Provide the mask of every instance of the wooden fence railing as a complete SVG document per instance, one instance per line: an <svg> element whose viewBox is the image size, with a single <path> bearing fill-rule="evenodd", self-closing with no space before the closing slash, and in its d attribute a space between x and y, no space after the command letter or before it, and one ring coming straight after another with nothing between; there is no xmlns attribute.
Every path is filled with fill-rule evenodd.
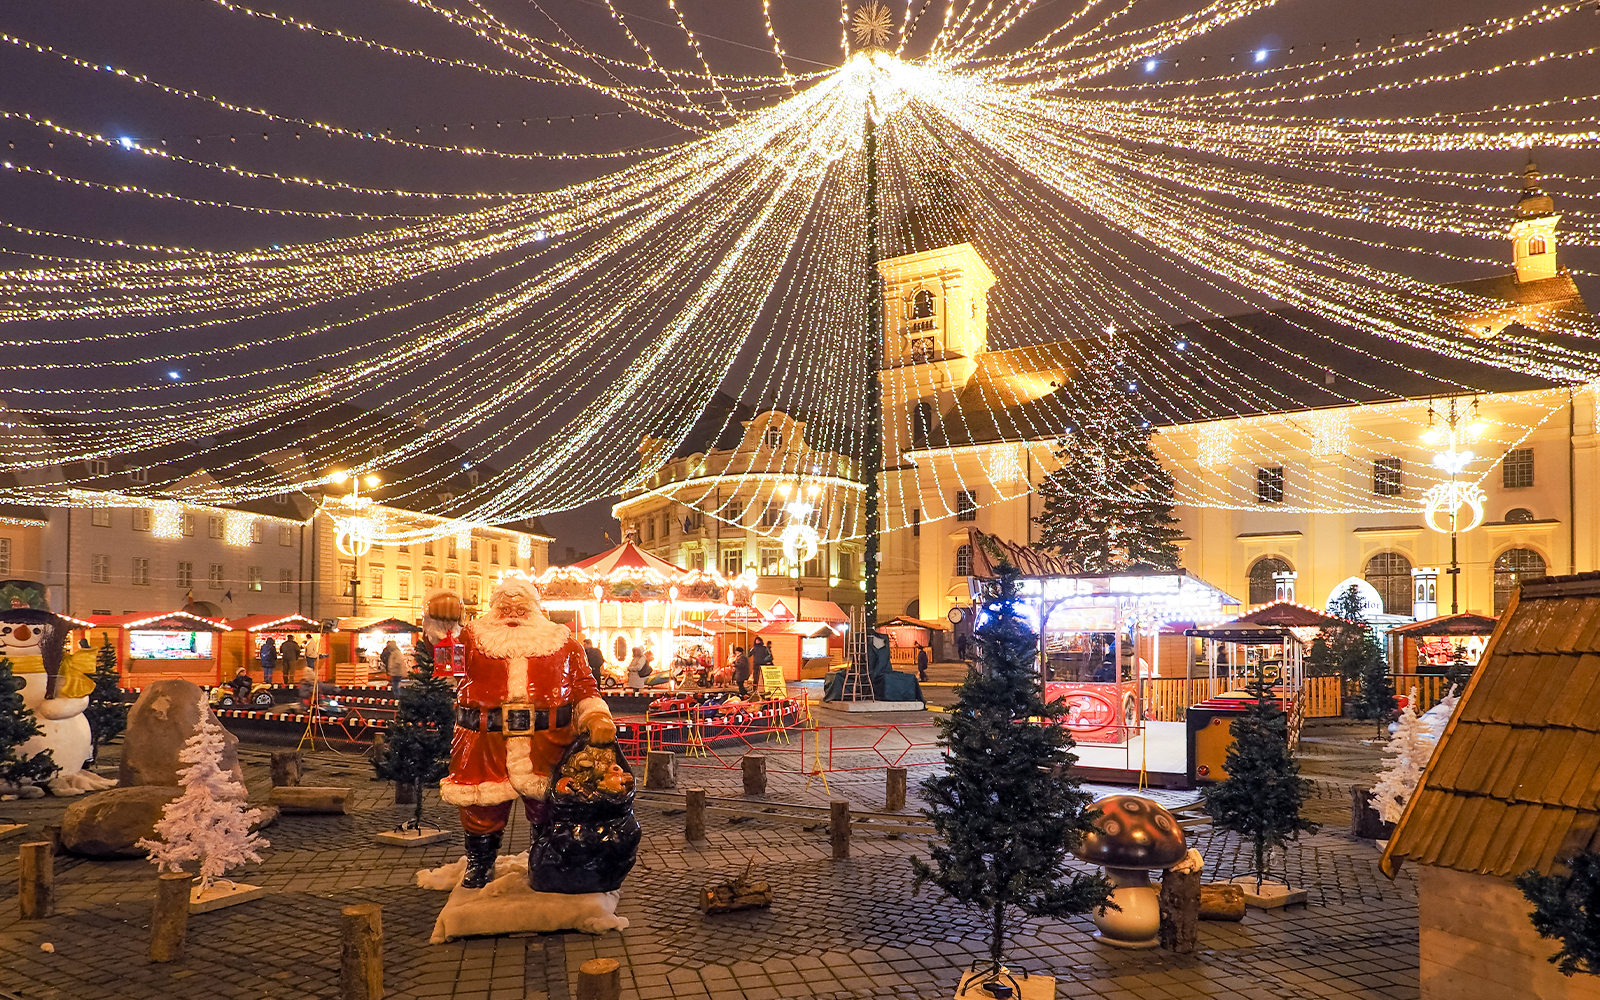
<svg viewBox="0 0 1600 1000"><path fill-rule="evenodd" d="M1145 717L1151 721L1180 722L1185 720L1188 707L1221 694L1227 687L1226 678L1153 678L1142 682ZM1303 718L1327 718L1342 716L1342 695L1340 677L1312 677L1307 679L1301 696L1304 707Z"/></svg>
<svg viewBox="0 0 1600 1000"><path fill-rule="evenodd" d="M1449 686L1444 675L1422 674L1395 674L1390 676L1396 696L1407 697L1414 686L1418 689L1418 713L1424 712L1438 704L1449 692Z"/></svg>

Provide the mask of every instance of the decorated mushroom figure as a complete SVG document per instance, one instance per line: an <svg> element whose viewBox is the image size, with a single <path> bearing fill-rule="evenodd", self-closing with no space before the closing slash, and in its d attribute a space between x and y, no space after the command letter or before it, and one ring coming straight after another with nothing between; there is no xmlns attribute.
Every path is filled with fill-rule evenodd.
<svg viewBox="0 0 1600 1000"><path fill-rule="evenodd" d="M1092 917L1098 929L1094 937L1106 944L1129 949L1156 948L1159 943L1160 918L1159 895L1149 880L1149 869L1164 869L1183 861L1188 852L1183 831L1172 813L1151 799L1133 795L1117 794L1098 799L1091 807L1099 810L1094 831L1086 835L1076 854L1085 861L1103 865L1114 888L1112 900L1120 909L1101 908Z"/></svg>

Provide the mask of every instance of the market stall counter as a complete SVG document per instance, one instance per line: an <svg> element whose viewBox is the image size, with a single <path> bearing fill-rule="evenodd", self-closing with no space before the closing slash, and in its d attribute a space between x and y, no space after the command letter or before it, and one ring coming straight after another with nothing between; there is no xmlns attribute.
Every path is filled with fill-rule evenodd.
<svg viewBox="0 0 1600 1000"><path fill-rule="evenodd" d="M181 610L159 614L90 615L87 636L91 648L97 648L109 639L124 666L122 685L130 689L139 689L158 680L183 679L209 688L222 682L221 637L232 630L225 622L204 618Z"/></svg>

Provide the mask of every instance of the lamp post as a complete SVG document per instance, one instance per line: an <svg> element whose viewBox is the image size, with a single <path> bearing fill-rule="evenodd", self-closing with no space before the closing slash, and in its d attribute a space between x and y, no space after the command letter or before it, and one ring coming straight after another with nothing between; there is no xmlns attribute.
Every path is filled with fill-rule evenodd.
<svg viewBox="0 0 1600 1000"><path fill-rule="evenodd" d="M1479 417L1477 399L1473 400L1470 411L1458 405L1458 398L1451 397L1448 412L1440 413L1430 404L1428 429L1422 436L1423 442L1433 447L1443 446L1444 450L1435 453L1433 464L1449 475L1448 480L1431 487L1423 494L1425 521L1433 531L1450 534L1451 554L1449 574L1451 578L1451 614L1459 613L1459 587L1458 534L1476 528L1483 520L1486 497L1475 483L1461 482L1458 478L1475 456L1472 451L1460 449L1460 445L1477 438L1489 425ZM1438 522L1441 512L1447 516L1448 524ZM1468 515L1462 518L1461 507L1467 507Z"/></svg>
<svg viewBox="0 0 1600 1000"><path fill-rule="evenodd" d="M332 514L335 526L335 544L338 551L352 558L351 575L349 581L352 604L352 617L358 616L359 607L359 558L371 551L374 528L372 516L368 513L372 504L371 498L360 495L362 485L372 490L381 485L382 479L375 474L354 474L339 470L328 478L334 484L350 483L350 493L339 502L351 512L345 515Z"/></svg>
<svg viewBox="0 0 1600 1000"><path fill-rule="evenodd" d="M781 536L785 556L793 570L796 593L795 619L800 620L803 589L803 565L817 556L820 548L818 531L807 522L815 508L815 499L821 488L814 483L808 486L798 481L792 486L784 483L778 487L779 494L785 498L784 508L787 514L787 524Z"/></svg>

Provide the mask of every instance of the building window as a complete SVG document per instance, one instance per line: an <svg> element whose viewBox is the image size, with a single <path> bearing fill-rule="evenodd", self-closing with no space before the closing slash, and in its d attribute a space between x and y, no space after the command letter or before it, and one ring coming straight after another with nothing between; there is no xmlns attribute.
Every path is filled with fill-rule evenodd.
<svg viewBox="0 0 1600 1000"><path fill-rule="evenodd" d="M434 540L430 538L424 541L424 549L423 554L426 556L434 556Z"/></svg>
<svg viewBox="0 0 1600 1000"><path fill-rule="evenodd" d="M132 510L131 515L132 530L139 531L151 531L151 512L149 508L137 507Z"/></svg>
<svg viewBox="0 0 1600 1000"><path fill-rule="evenodd" d="M760 526L767 527L777 526L781 520L782 508L776 501L769 501L760 518Z"/></svg>
<svg viewBox="0 0 1600 1000"><path fill-rule="evenodd" d="M759 574L765 576L773 576L784 575L784 559L781 547L763 545L759 547Z"/></svg>
<svg viewBox="0 0 1600 1000"><path fill-rule="evenodd" d="M670 511L663 513L661 519L661 537L664 541L670 537L672 518Z"/></svg>
<svg viewBox="0 0 1600 1000"><path fill-rule="evenodd" d="M718 516L729 524L739 524L742 511L738 497L732 495L722 506Z"/></svg>
<svg viewBox="0 0 1600 1000"><path fill-rule="evenodd" d="M1273 467L1258 467L1257 472L1256 495L1258 503L1281 503L1284 499L1284 469L1280 466Z"/></svg>
<svg viewBox="0 0 1600 1000"><path fill-rule="evenodd" d="M1502 487L1509 489L1530 487L1534 485L1534 457L1532 448L1508 450L1502 462Z"/></svg>
<svg viewBox="0 0 1600 1000"><path fill-rule="evenodd" d="M741 575L744 570L744 546L729 547L725 546L721 550L720 555L721 571L724 576L730 579Z"/></svg>
<svg viewBox="0 0 1600 1000"><path fill-rule="evenodd" d="M919 319L932 318L934 314L934 295L929 289L920 289L913 295L912 306L912 319Z"/></svg>
<svg viewBox="0 0 1600 1000"><path fill-rule="evenodd" d="M149 470L144 468L138 468L129 470L128 474L130 481L136 484L146 484L149 480Z"/></svg>
<svg viewBox="0 0 1600 1000"><path fill-rule="evenodd" d="M1396 615L1411 615L1413 607L1412 565L1405 556L1394 552L1381 552L1370 558L1365 566L1364 579L1379 593L1385 613Z"/></svg>
<svg viewBox="0 0 1600 1000"><path fill-rule="evenodd" d="M1528 253L1530 256L1535 255L1541 255L1547 252L1547 241L1541 236L1535 236L1530 239L1528 243Z"/></svg>
<svg viewBox="0 0 1600 1000"><path fill-rule="evenodd" d="M911 525L913 537L920 537L921 517L921 508L914 508L911 513Z"/></svg>
<svg viewBox="0 0 1600 1000"><path fill-rule="evenodd" d="M111 513L109 509L101 508L96 508L91 511L91 525L99 527L111 527Z"/></svg>
<svg viewBox="0 0 1600 1000"><path fill-rule="evenodd" d="M1274 574L1291 572L1292 568L1287 561L1274 557L1266 557L1256 561L1250 568L1248 579L1249 605L1255 605L1271 603L1276 599L1276 584Z"/></svg>
<svg viewBox="0 0 1600 1000"><path fill-rule="evenodd" d="M471 562L478 562L480 558L480 543L478 538L474 537L470 540L469 550L469 554Z"/></svg>
<svg viewBox="0 0 1600 1000"><path fill-rule="evenodd" d="M475 577L468 580L468 586L466 603L475 605L479 603L480 599L480 579Z"/></svg>
<svg viewBox="0 0 1600 1000"><path fill-rule="evenodd" d="M259 520L253 520L250 525L250 534L251 542L258 544L264 542L264 524Z"/></svg>
<svg viewBox="0 0 1600 1000"><path fill-rule="evenodd" d="M222 564L211 563L208 569L208 587L212 590L222 590L224 585L224 568Z"/></svg>
<svg viewBox="0 0 1600 1000"><path fill-rule="evenodd" d="M0 573L9 573L11 570L11 563L12 541L10 538L0 538Z"/></svg>
<svg viewBox="0 0 1600 1000"><path fill-rule="evenodd" d="M145 557L132 557L132 584L140 586L149 586L150 582L149 567L149 559Z"/></svg>
<svg viewBox="0 0 1600 1000"><path fill-rule="evenodd" d="M911 411L911 439L913 447L919 449L927 447L933 424L933 406L931 402L924 400L917 403Z"/></svg>
<svg viewBox="0 0 1600 1000"><path fill-rule="evenodd" d="M845 580L852 580L856 577L854 557L852 553L841 552L837 554L838 576Z"/></svg>
<svg viewBox="0 0 1600 1000"><path fill-rule="evenodd" d="M280 546L291 547L294 541L292 526L285 524L279 526L278 533L278 539Z"/></svg>
<svg viewBox="0 0 1600 1000"><path fill-rule="evenodd" d="M431 573L424 573L423 578L423 584L425 593L430 593L437 588L437 578L435 574Z"/></svg>
<svg viewBox="0 0 1600 1000"><path fill-rule="evenodd" d="M208 519L208 537L215 539L219 539L223 537L224 533L224 519L219 516L210 516Z"/></svg>
<svg viewBox="0 0 1600 1000"><path fill-rule="evenodd" d="M280 569L279 574L279 578L278 589L280 593L292 593L294 588L294 582L293 571L286 569Z"/></svg>
<svg viewBox="0 0 1600 1000"><path fill-rule="evenodd" d="M195 530L195 518L193 514L182 514L182 534L186 537L193 537Z"/></svg>
<svg viewBox="0 0 1600 1000"><path fill-rule="evenodd" d="M247 586L250 591L259 592L263 589L263 578L262 567L258 566L249 566L247 572Z"/></svg>
<svg viewBox="0 0 1600 1000"><path fill-rule="evenodd" d="M383 583L384 575L382 571L373 571L370 575L370 588L368 596L370 600L381 600L383 597Z"/></svg>
<svg viewBox="0 0 1600 1000"><path fill-rule="evenodd" d="M654 541L656 536L656 521L654 517L648 517L644 523L644 541Z"/></svg>
<svg viewBox="0 0 1600 1000"><path fill-rule="evenodd" d="M765 432L764 439L764 443L767 449L772 450L780 450L783 446L784 441L781 429L777 428L768 428Z"/></svg>
<svg viewBox="0 0 1600 1000"><path fill-rule="evenodd" d="M409 570L400 570L397 582L397 597L401 600L410 600L410 590L411 578Z"/></svg>
<svg viewBox="0 0 1600 1000"><path fill-rule="evenodd" d="M188 590L193 587L193 562L181 561L177 563L177 583L180 589Z"/></svg>
<svg viewBox="0 0 1600 1000"><path fill-rule="evenodd" d="M955 499L956 518L957 522L975 522L977 518L978 505L975 491L969 490L957 491Z"/></svg>
<svg viewBox="0 0 1600 1000"><path fill-rule="evenodd" d="M958 547L955 554L955 576L971 577L973 569L973 549L969 542Z"/></svg>
<svg viewBox="0 0 1600 1000"><path fill-rule="evenodd" d="M339 563L339 576L343 587L342 596L347 597L356 597L355 591L359 584L359 578L355 576L354 566L349 563Z"/></svg>
<svg viewBox="0 0 1600 1000"><path fill-rule="evenodd" d="M108 475L110 471L109 461L105 460L91 460L87 463L90 476L101 477Z"/></svg>
<svg viewBox="0 0 1600 1000"><path fill-rule="evenodd" d="M91 581L97 583L110 583L110 556L103 554L94 554L91 558Z"/></svg>
<svg viewBox="0 0 1600 1000"><path fill-rule="evenodd" d="M1380 458L1373 461L1373 494L1379 496L1402 496L1402 475L1401 460L1397 458Z"/></svg>
<svg viewBox="0 0 1600 1000"><path fill-rule="evenodd" d="M1523 582L1546 575L1546 562L1536 551L1524 548L1512 548L1503 553L1495 560L1493 581L1494 599L1494 615L1499 616L1508 606L1512 596Z"/></svg>
<svg viewBox="0 0 1600 1000"><path fill-rule="evenodd" d="M490 561L492 565L499 565L500 561L500 548L498 543L491 542L489 547L490 555Z"/></svg>
<svg viewBox="0 0 1600 1000"><path fill-rule="evenodd" d="M1536 518L1530 509L1521 507L1509 509L1506 514L1504 520L1508 523L1532 523Z"/></svg>

